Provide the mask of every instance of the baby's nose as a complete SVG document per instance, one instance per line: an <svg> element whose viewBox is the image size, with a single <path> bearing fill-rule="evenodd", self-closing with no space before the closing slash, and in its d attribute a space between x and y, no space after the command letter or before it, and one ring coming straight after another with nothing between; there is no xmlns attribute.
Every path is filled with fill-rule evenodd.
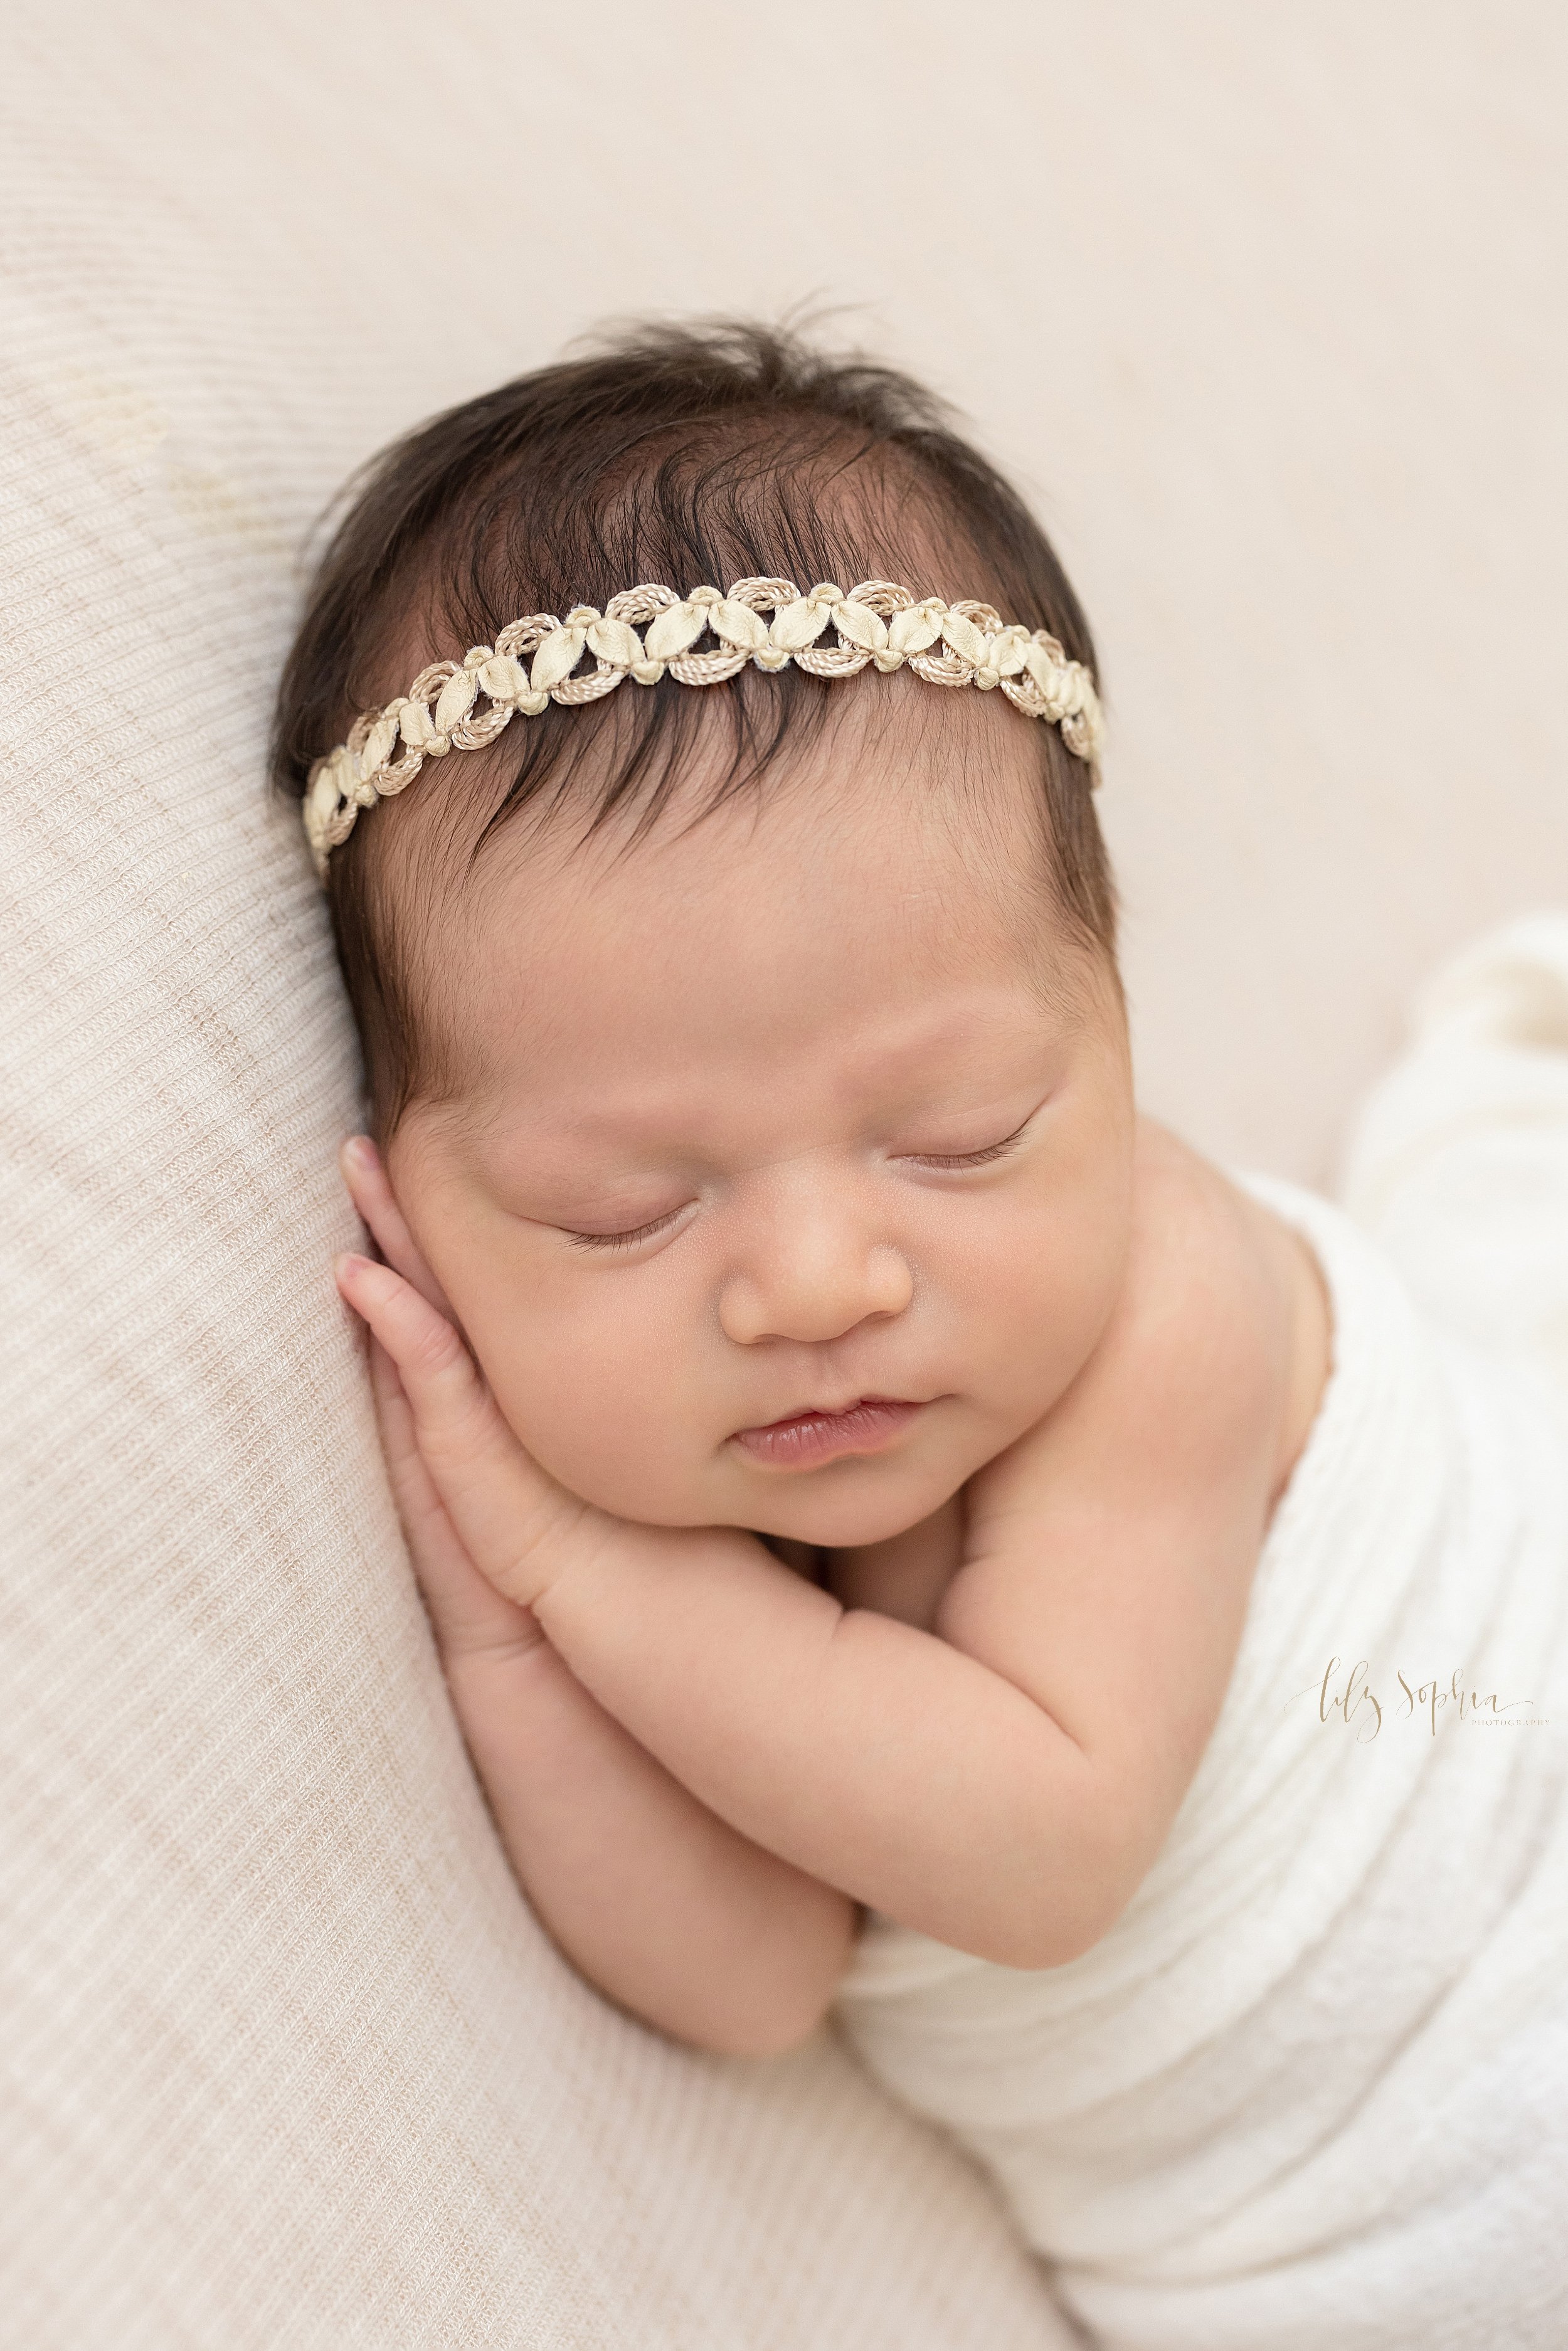
<svg viewBox="0 0 1568 2351"><path fill-rule="evenodd" d="M743 1261L732 1265L720 1290L719 1320L726 1335L737 1343L751 1344L770 1337L821 1343L841 1336L871 1316L896 1316L909 1305L914 1290L914 1273L900 1249L886 1240L858 1228L853 1218L821 1213L802 1213L799 1207L794 1216L774 1217L759 1228Z"/></svg>

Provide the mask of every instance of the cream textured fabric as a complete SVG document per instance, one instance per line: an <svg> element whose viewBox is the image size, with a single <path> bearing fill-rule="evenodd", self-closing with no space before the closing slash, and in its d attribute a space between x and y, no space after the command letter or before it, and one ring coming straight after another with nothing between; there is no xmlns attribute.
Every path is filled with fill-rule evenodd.
<svg viewBox="0 0 1568 2351"><path fill-rule="evenodd" d="M1563 1248L1568 1123L1568 914L1541 913L1489 932L1432 977L1420 992L1411 1047L1360 1108L1346 1152L1342 1192L1350 1211L1383 1242L1431 1317L1485 1349L1530 1358L1568 1391L1568 1248Z"/></svg>
<svg viewBox="0 0 1568 2351"><path fill-rule="evenodd" d="M547 357L593 316L628 307L775 306L816 286L883 303L892 347L959 393L1039 486L1113 659L1117 839L1133 906L1132 967L1155 1096L1234 1155L1308 1173L1433 944L1530 892L1562 833L1560 699L1543 691L1561 632L1560 558L1542 469L1559 442L1562 311L1545 299L1555 213L1531 178L1557 135L1562 40L1554 11L1513 16L1494 53L1448 9L1038 8L995 44L954 45L936 0L873 6L834 26L834 70L745 16L601 10L591 50L572 11L180 0L141 11L59 0L7 22L0 162L7 252L0 516L5 635L0 1260L5 1292L0 2043L0 2333L27 2351L306 2351L343 2344L693 2351L1051 2351L1061 2339L1038 2281L966 2169L821 2049L759 2074L686 2059L609 2012L551 1959L504 1871L453 1729L392 1524L328 1254L350 1235L329 1159L354 1102L350 1046L297 817L260 795L264 721L309 518L350 466L419 416Z"/></svg>

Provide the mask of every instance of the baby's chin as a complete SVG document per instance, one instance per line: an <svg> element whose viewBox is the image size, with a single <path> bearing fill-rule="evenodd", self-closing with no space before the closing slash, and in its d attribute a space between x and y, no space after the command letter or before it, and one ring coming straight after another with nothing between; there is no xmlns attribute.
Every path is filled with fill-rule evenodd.
<svg viewBox="0 0 1568 2351"><path fill-rule="evenodd" d="M774 1491L767 1490L771 1481L757 1481L761 1489L742 1520L747 1530L832 1550L848 1550L890 1541L920 1525L951 1499L957 1488L945 1481L913 1476L882 1479L867 1473L866 1464L841 1461L818 1471L800 1474L788 1484L780 1478Z"/></svg>

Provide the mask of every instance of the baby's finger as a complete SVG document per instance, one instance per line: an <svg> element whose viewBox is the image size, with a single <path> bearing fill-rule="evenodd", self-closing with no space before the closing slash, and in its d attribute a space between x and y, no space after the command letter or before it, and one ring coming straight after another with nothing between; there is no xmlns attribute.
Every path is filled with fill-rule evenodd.
<svg viewBox="0 0 1568 2351"><path fill-rule="evenodd" d="M391 1482L413 1562L442 1654L446 1656L522 1652L545 1638L531 1612L507 1598L476 1567L456 1532L418 1450L413 1416L395 1365L373 1335L370 1343L372 1386Z"/></svg>
<svg viewBox="0 0 1568 2351"><path fill-rule="evenodd" d="M439 1285L419 1251L394 1196L381 1156L369 1136L360 1135L350 1138L341 1148L339 1164L351 1201L388 1263L448 1320L456 1320Z"/></svg>
<svg viewBox="0 0 1568 2351"><path fill-rule="evenodd" d="M413 1415L394 1364L378 1340L369 1334L370 1366L379 1426L393 1493L411 1540L423 1541L445 1513L419 1451Z"/></svg>
<svg viewBox="0 0 1568 2351"><path fill-rule="evenodd" d="M567 1546L594 1514L535 1465L508 1429L456 1332L412 1287L388 1268L350 1254L337 1260L338 1283L348 1303L363 1317L397 1367L414 1420L420 1453L459 1537L477 1567L510 1598L528 1606L567 1558Z"/></svg>

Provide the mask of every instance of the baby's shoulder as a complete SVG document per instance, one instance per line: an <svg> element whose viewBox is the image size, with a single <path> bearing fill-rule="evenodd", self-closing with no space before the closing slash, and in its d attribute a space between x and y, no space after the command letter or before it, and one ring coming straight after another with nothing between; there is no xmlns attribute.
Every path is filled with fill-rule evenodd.
<svg viewBox="0 0 1568 2351"><path fill-rule="evenodd" d="M1270 1500L1278 1497L1304 1444L1328 1378L1332 1349L1332 1306L1320 1262L1301 1233L1156 1122L1140 1119L1135 1162L1133 1233L1124 1301L1129 1335L1151 1376L1186 1394L1190 1416L1229 1429L1234 1442L1262 1442L1269 1449Z"/></svg>
<svg viewBox="0 0 1568 2351"><path fill-rule="evenodd" d="M1106 1336L1104 1374L1107 1392L1124 1384L1163 1396L1182 1425L1195 1431L1207 1427L1234 1444L1279 1443L1294 1455L1303 1402L1309 1422L1327 1371L1327 1302L1318 1262L1301 1236L1254 1196L1156 1121L1138 1122L1131 1239L1121 1296Z"/></svg>
<svg viewBox="0 0 1568 2351"><path fill-rule="evenodd" d="M1154 1119L1140 1115L1134 1152L1130 1247L1118 1311L1146 1341L1204 1331L1243 1345L1256 1343L1287 1301L1284 1258L1290 1238L1280 1220L1196 1150Z"/></svg>

